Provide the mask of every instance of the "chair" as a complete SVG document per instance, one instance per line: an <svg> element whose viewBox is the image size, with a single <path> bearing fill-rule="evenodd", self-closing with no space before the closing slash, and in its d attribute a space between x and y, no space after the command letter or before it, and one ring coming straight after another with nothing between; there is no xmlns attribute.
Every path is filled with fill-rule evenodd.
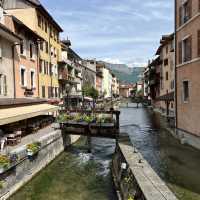
<svg viewBox="0 0 200 200"><path fill-rule="evenodd" d="M16 134L8 134L7 137L7 144L11 146L13 146L17 145L18 141L17 143L17 139Z"/></svg>
<svg viewBox="0 0 200 200"><path fill-rule="evenodd" d="M17 140L17 143L20 143L21 141L22 135L22 131L16 131L15 135Z"/></svg>

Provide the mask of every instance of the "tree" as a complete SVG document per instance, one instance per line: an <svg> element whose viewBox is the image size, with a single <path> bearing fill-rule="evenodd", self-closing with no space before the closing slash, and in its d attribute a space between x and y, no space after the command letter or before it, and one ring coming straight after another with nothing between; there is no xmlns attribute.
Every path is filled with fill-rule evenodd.
<svg viewBox="0 0 200 200"><path fill-rule="evenodd" d="M93 100L93 109L95 106L95 102L99 96L99 94L98 90L97 90L92 86L88 85L84 85L86 86L83 86L82 92L83 90L83 95L86 96L91 97Z"/></svg>

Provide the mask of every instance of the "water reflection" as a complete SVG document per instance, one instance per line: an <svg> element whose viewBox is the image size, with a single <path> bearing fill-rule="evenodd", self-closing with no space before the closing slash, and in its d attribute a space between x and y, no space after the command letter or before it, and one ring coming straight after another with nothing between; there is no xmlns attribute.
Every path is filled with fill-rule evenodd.
<svg viewBox="0 0 200 200"><path fill-rule="evenodd" d="M145 109L141 108L122 108L121 111L121 132L127 132L129 135L133 144L139 149L142 154L148 161L161 178L165 180L169 186L177 195L181 200L200 200L200 175L199 171L200 161L200 152L190 147L181 145L178 141L171 136L168 132L160 127L159 121L155 114Z"/></svg>

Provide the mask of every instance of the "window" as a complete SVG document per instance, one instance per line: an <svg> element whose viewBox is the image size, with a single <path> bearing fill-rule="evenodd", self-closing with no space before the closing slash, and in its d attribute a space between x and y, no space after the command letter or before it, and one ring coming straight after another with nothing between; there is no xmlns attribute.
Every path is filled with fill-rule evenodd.
<svg viewBox="0 0 200 200"><path fill-rule="evenodd" d="M46 51L47 54L49 51L49 46L47 40L45 43Z"/></svg>
<svg viewBox="0 0 200 200"><path fill-rule="evenodd" d="M40 58L39 63L39 72L42 73L43 71L42 66L43 62Z"/></svg>
<svg viewBox="0 0 200 200"><path fill-rule="evenodd" d="M48 25L46 21L45 22L45 31L47 34L48 30Z"/></svg>
<svg viewBox="0 0 200 200"><path fill-rule="evenodd" d="M22 41L20 44L20 54L25 56L25 41Z"/></svg>
<svg viewBox="0 0 200 200"><path fill-rule="evenodd" d="M53 29L50 25L50 37L53 38Z"/></svg>
<svg viewBox="0 0 200 200"><path fill-rule="evenodd" d="M49 68L50 75L53 75L53 65L51 63L49 66L50 70Z"/></svg>
<svg viewBox="0 0 200 200"><path fill-rule="evenodd" d="M40 50L43 51L44 47L44 42L41 41L40 44Z"/></svg>
<svg viewBox="0 0 200 200"><path fill-rule="evenodd" d="M0 75L0 95L2 95L6 96L7 94L7 79L5 75L1 74Z"/></svg>
<svg viewBox="0 0 200 200"><path fill-rule="evenodd" d="M176 81L172 80L171 83L171 90L175 89L174 88L174 82Z"/></svg>
<svg viewBox="0 0 200 200"><path fill-rule="evenodd" d="M199 29L197 34L198 36L197 35L198 39L197 45L198 47L196 48L198 48L197 52L199 58L200 56L200 31ZM199 2L200 2L200 1L199 0Z"/></svg>
<svg viewBox="0 0 200 200"><path fill-rule="evenodd" d="M8 77L4 76L4 81L3 79L4 85L4 94L6 97L7 93L7 78Z"/></svg>
<svg viewBox="0 0 200 200"><path fill-rule="evenodd" d="M54 97L54 87L51 87L51 97Z"/></svg>
<svg viewBox="0 0 200 200"><path fill-rule="evenodd" d="M34 44L30 43L30 58L33 58L33 45Z"/></svg>
<svg viewBox="0 0 200 200"><path fill-rule="evenodd" d="M57 51L55 47L54 49L54 57L58 56L57 55Z"/></svg>
<svg viewBox="0 0 200 200"><path fill-rule="evenodd" d="M182 43L183 48L182 53L182 60L183 62L187 62L191 60L192 58L192 38L191 36L183 40L183 45Z"/></svg>
<svg viewBox="0 0 200 200"><path fill-rule="evenodd" d="M35 86L35 71L33 70L31 70L31 74L30 77L31 75L30 79L32 80L30 80L31 84L31 88L34 88Z"/></svg>
<svg viewBox="0 0 200 200"><path fill-rule="evenodd" d="M47 73L46 61L42 61L44 62L44 74L48 74Z"/></svg>
<svg viewBox="0 0 200 200"><path fill-rule="evenodd" d="M50 86L48 88L48 98L51 98L51 90L52 90Z"/></svg>
<svg viewBox="0 0 200 200"><path fill-rule="evenodd" d="M58 88L55 88L55 97L58 97Z"/></svg>
<svg viewBox="0 0 200 200"><path fill-rule="evenodd" d="M179 24L180 26L185 23L191 18L192 7L191 3L192 5L192 0L186 0L179 9Z"/></svg>
<svg viewBox="0 0 200 200"><path fill-rule="evenodd" d="M42 19L40 15L38 15L38 25L41 29L42 25Z"/></svg>
<svg viewBox="0 0 200 200"><path fill-rule="evenodd" d="M184 102L187 102L189 99L189 81L183 81L183 98Z"/></svg>
<svg viewBox="0 0 200 200"><path fill-rule="evenodd" d="M167 82L169 77L168 76L168 72L166 72L166 80Z"/></svg>
<svg viewBox="0 0 200 200"><path fill-rule="evenodd" d="M166 59L165 58L164 63L165 66L168 65L168 59Z"/></svg>
<svg viewBox="0 0 200 200"><path fill-rule="evenodd" d="M24 67L21 67L20 72L20 79L21 77L20 81L21 79L21 84L22 86L26 86L26 74L25 76L26 71Z"/></svg>
<svg viewBox="0 0 200 200"><path fill-rule="evenodd" d="M42 86L42 98L45 98L46 97L45 92L45 86Z"/></svg>

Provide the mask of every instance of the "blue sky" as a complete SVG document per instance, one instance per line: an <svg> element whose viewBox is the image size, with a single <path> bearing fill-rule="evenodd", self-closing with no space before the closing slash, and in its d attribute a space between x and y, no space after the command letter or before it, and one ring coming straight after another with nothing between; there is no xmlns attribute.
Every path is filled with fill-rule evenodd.
<svg viewBox="0 0 200 200"><path fill-rule="evenodd" d="M61 38L65 38L69 37L72 43L72 48L83 58L94 58L101 60L109 61L113 63L125 63L132 67L135 66L143 66L148 60L152 58L159 43L160 38L163 34L167 34L173 32L174 25L173 24L173 4L174 0L52 0L40 0L56 20L63 28L64 32L61 36Z"/></svg>

